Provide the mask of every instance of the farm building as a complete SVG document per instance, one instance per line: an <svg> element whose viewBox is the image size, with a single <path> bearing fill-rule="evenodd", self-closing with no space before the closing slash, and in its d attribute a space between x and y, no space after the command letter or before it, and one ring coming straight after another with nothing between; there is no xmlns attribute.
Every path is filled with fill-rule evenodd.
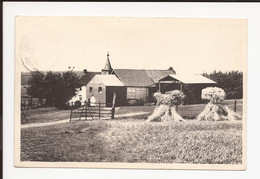
<svg viewBox="0 0 260 179"><path fill-rule="evenodd" d="M182 91L186 96L186 103L196 103L201 101L201 90L204 88L211 86L216 86L216 82L198 74L171 74L159 80L157 84L155 85L158 85L158 90L163 93L176 89Z"/></svg>
<svg viewBox="0 0 260 179"><path fill-rule="evenodd" d="M116 105L121 106L126 104L126 88L121 82L115 75L95 75L92 79L86 86L86 99L92 103L96 103L100 102L102 103L106 103L106 106L112 106L113 94L116 93L116 102L115 100Z"/></svg>
<svg viewBox="0 0 260 179"><path fill-rule="evenodd" d="M175 74L175 71L171 69L167 70L147 70L143 69L139 70L135 69L114 69L111 74L115 74L118 78L127 88L127 99L128 103L132 104L133 103L137 103L141 104L149 102L153 99L153 95L158 89L156 85L153 85L159 82L158 81L158 80L166 76L171 74Z"/></svg>
<svg viewBox="0 0 260 179"><path fill-rule="evenodd" d="M139 69L113 69L110 62L109 55L108 53L104 68L99 72L90 72L85 69L81 72L75 71L80 77L79 83L81 87L77 90L77 95L72 98L69 102L74 105L77 102L82 104L93 96L97 102L112 103L112 98L114 91L117 95L116 102L117 106L128 104L142 104L154 102L153 94L158 91L163 93L177 89L183 91L186 96L186 103L196 103L201 102L201 89L210 86L216 86L217 83L201 75L180 74L176 74L176 71L171 67L165 70ZM22 89L25 85L28 78L28 74L22 74Z"/></svg>

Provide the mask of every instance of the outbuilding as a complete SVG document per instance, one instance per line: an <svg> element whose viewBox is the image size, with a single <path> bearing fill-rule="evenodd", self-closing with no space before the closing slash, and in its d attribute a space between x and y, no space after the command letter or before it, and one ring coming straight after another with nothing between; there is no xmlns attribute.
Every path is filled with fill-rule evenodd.
<svg viewBox="0 0 260 179"><path fill-rule="evenodd" d="M97 103L102 103L107 105L105 106L112 106L113 94L116 93L116 98L115 105L117 106L121 106L126 104L126 88L120 80L114 75L95 75L92 79L86 86L86 97L89 102L91 98L91 100L96 102Z"/></svg>
<svg viewBox="0 0 260 179"><path fill-rule="evenodd" d="M188 74L171 74L165 77L160 79L158 83L159 88L159 92L163 93L167 93L167 91L178 90L182 91L185 94L186 98L185 102L191 104L193 103L197 103L202 101L201 96L201 91L202 89L210 86L212 87L216 86L216 82L203 76L199 74L190 74L186 73Z"/></svg>

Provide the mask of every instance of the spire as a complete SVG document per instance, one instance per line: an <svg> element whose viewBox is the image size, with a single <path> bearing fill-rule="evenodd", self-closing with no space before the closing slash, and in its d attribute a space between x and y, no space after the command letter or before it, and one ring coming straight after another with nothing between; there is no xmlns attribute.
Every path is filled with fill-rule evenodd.
<svg viewBox="0 0 260 179"><path fill-rule="evenodd" d="M109 56L109 52L107 52L107 57L106 61L105 66L102 70L102 74L110 74L112 72L112 68L110 62Z"/></svg>

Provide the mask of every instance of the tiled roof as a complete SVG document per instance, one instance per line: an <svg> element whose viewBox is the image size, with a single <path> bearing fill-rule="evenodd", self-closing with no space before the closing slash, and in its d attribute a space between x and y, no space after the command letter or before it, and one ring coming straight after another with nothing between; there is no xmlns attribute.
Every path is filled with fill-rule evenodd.
<svg viewBox="0 0 260 179"><path fill-rule="evenodd" d="M146 70L146 71L148 75L153 81L155 83L156 83L161 79L171 74L175 74L175 72L171 70Z"/></svg>
<svg viewBox="0 0 260 179"><path fill-rule="evenodd" d="M158 82L158 80L170 74L174 74L174 72L170 70L151 70L139 69L141 70L133 69L114 69L114 72L124 85L131 87L148 87L152 85L157 82Z"/></svg>
<svg viewBox="0 0 260 179"><path fill-rule="evenodd" d="M122 82L114 75L94 75L96 76L92 79L95 80L102 82L105 86L124 86Z"/></svg>
<svg viewBox="0 0 260 179"><path fill-rule="evenodd" d="M216 82L205 77L201 75L189 74L176 74L174 75L169 75L170 77L175 79L183 83L188 84L215 84Z"/></svg>
<svg viewBox="0 0 260 179"><path fill-rule="evenodd" d="M95 75L98 75L102 73L100 72L87 72L83 75L82 75L79 81L79 84L82 85L87 85L92 79Z"/></svg>

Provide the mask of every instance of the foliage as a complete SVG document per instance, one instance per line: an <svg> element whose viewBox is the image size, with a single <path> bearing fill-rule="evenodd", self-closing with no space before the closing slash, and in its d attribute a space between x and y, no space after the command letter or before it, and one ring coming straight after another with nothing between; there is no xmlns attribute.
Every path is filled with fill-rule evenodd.
<svg viewBox="0 0 260 179"><path fill-rule="evenodd" d="M45 90L44 86L45 87L43 83L44 81L44 77L45 77L43 72L37 71L33 71L32 73L31 71L31 76L28 82L29 87L27 89L28 94L32 96L32 97L39 98L44 98L45 96Z"/></svg>
<svg viewBox="0 0 260 179"><path fill-rule="evenodd" d="M243 97L243 73L239 71L221 72L220 71L218 72L214 71L214 72L207 74L209 73L205 73L202 75L217 82L217 86L225 90L227 96L225 97L228 99L242 99Z"/></svg>
<svg viewBox="0 0 260 179"><path fill-rule="evenodd" d="M45 74L41 72L37 71L38 72L31 72L31 77L29 81L28 94L32 96L33 97L38 97L45 98L46 100L46 104L52 106L54 106L60 108L64 108L67 101L73 97L76 93L76 89L79 87L78 84L79 77L73 71L69 71L61 73L55 72L55 73L50 71Z"/></svg>

